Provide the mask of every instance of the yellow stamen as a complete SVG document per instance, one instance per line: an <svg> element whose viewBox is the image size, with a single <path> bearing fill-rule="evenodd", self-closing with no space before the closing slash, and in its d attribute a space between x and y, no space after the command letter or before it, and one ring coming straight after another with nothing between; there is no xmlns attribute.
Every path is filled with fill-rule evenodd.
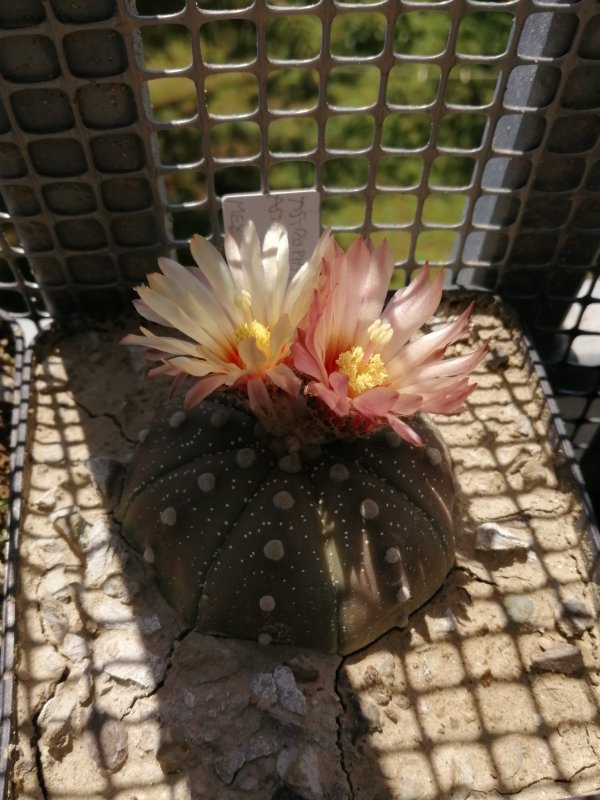
<svg viewBox="0 0 600 800"><path fill-rule="evenodd" d="M384 383L388 376L381 356L377 352L373 355L363 364L364 350L358 345L340 354L336 361L337 365L342 373L349 377L349 389L355 394L359 394Z"/></svg>
<svg viewBox="0 0 600 800"><path fill-rule="evenodd" d="M381 345L387 344L393 336L393 330L389 322L384 322L380 319L376 319L368 328L369 339L375 343Z"/></svg>
<svg viewBox="0 0 600 800"><path fill-rule="evenodd" d="M252 322L239 325L234 334L236 342L237 343L249 338L254 338L257 346L262 353L268 358L270 354L270 330L257 320L252 320Z"/></svg>
<svg viewBox="0 0 600 800"><path fill-rule="evenodd" d="M240 293L236 294L234 298L234 302L237 307L245 311L250 310L252 300L251 295L247 290L243 289Z"/></svg>

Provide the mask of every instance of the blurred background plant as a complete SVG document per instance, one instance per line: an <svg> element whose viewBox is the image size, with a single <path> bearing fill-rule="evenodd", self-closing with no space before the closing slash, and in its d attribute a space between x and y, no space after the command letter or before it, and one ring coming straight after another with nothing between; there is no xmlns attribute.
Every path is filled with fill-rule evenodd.
<svg viewBox="0 0 600 800"><path fill-rule="evenodd" d="M411 226L417 207L417 190L425 183L427 194L421 213L424 222L433 228L420 235L414 258L442 263L451 257L457 236L448 226L460 224L466 209L467 195L460 190L470 186L474 161L468 154L481 146L486 126L485 109L493 102L500 71L493 63L477 63L476 56L498 56L508 48L513 16L497 10L466 13L461 20L455 46L458 61L449 73L441 109L438 94L441 77L439 66L426 60L447 50L451 23L449 12L428 9L403 12L392 31L394 52L401 58L391 69L385 94L388 110L380 132L382 153L376 165L375 181L386 190L377 196L373 210L373 223L383 226ZM207 145L223 166L214 177L218 194L260 190L258 169L242 164L260 152L260 132L256 122L226 118L251 113L259 103L256 77L244 68L257 58L257 31L253 21L241 18L210 19L201 25L198 44L203 61L212 65L228 65L228 72L208 75L201 88L187 76L176 73L192 64L193 50L190 32L184 25L169 22L167 15L162 24L141 27L144 67L161 73L147 82L151 112L156 122L177 122L157 135L161 163L175 167L164 176L167 201L177 205L201 201L207 196L201 161ZM319 17L307 13L269 19L264 32L267 54L273 64L266 81L266 100L271 111L301 113L272 120L267 135L269 150L281 159L269 169L269 190L312 188L315 184L315 165L310 156L317 146L318 125L308 112L319 104L320 74L310 61L320 54L323 30ZM379 69L364 62L332 67L326 81L326 101L336 110L328 119L323 133L328 153L321 175L327 193L323 201L322 223L339 225L338 238L345 246L357 235L343 229L363 222L366 201L359 191L368 181L368 160L375 134L372 110L380 99ZM331 51L334 56L374 57L383 51L388 22L383 14L365 8L335 15L331 28ZM208 233L208 222L201 210L174 217L176 238L187 239L193 232ZM138 0L139 13L169 15L181 10L185 0ZM411 236L405 230L392 228L385 231L398 261L406 259ZM249 0L196 0L205 11L248 8ZM442 150L425 177L419 152L430 144L431 136ZM212 116L210 142L204 143L195 120L207 111ZM272 5L307 5L303 0L275 0Z"/></svg>

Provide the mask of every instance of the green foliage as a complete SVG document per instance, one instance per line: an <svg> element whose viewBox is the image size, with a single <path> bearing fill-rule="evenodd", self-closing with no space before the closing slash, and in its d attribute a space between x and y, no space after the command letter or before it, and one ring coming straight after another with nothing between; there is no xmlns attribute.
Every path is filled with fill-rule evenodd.
<svg viewBox="0 0 600 800"><path fill-rule="evenodd" d="M353 227L364 221L365 203L361 195L343 192L363 187L371 179L386 191L375 198L373 220L377 225L412 224L417 204L411 191L422 179L421 149L433 144L441 149L426 180L430 191L421 214L430 225L458 225L464 213L466 197L455 192L470 183L474 161L468 154L481 146L487 123L485 110L494 100L499 77L499 65L459 60L451 69L444 89L445 110L433 131L432 113L440 101L441 67L426 59L446 51L453 18L443 9L407 10L400 14L393 30L388 32L386 18L365 0L364 7L336 13L331 27L331 50L334 55L368 57L381 53L387 35L392 35L394 53L414 60L395 62L387 78L385 97L389 107L377 132L371 110L379 97L381 76L379 68L366 62L334 66L325 77L325 96L320 96L321 76L316 68L297 64L319 56L322 36L322 20L309 13L268 18L265 30L266 51L271 64L265 80L268 109L283 114L261 132L255 122L237 120L218 122L212 127L209 142L202 142L195 120L203 101L210 114L235 116L256 110L260 91L257 78L242 65L252 63L258 54L256 23L242 18L219 20L206 17L199 31L201 57L210 64L234 65L238 70L207 77L200 93L188 77L174 75L147 82L154 119L184 121L181 125L155 134L162 164L188 166L165 175L165 191L171 204L205 200L202 161L209 147L213 158L245 159L258 153L264 135L270 151L287 157L269 168L268 183L270 190L313 187L316 169L309 156L321 135L330 154L320 169L325 185L339 193L323 202L323 221ZM503 11L467 12L458 23L456 52L471 57L500 55L509 46L513 27L513 15ZM145 68L177 70L189 65L192 57L191 36L185 25L166 22L141 28ZM215 188L219 193L257 190L261 187L258 167L218 165ZM455 238L454 231L426 231L418 239L416 255L442 260L451 257ZM181 10L186 0L137 0L140 13L169 15ZM196 0L200 11L248 8L251 0ZM392 229L385 231L399 259L407 257L411 233ZM326 102L338 109L321 128L314 119L298 115ZM354 151L369 150L378 134L384 153L377 156L350 156ZM183 238L194 221L181 214L175 226ZM268 0L272 6L310 5L306 0ZM370 164L374 166L375 177L369 177ZM341 234L349 242L355 234Z"/></svg>

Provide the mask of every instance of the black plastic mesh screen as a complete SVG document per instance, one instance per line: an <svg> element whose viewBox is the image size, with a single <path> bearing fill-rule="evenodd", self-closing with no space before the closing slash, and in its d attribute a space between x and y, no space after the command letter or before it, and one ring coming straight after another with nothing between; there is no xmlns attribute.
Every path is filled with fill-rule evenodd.
<svg viewBox="0 0 600 800"><path fill-rule="evenodd" d="M189 263L186 241L196 231L221 241L221 197L230 192L316 188L321 196L322 224L332 224L343 244L361 233L390 239L398 266L398 286L426 258L447 272L447 284L496 290L516 304L546 363L576 447L584 447L599 424L600 288L597 284L600 240L600 163L598 157L600 89L600 10L598 3L496 2L305 2L294 0L111 0L23 0L0 4L0 177L3 202L0 244L0 306L7 314L64 316L81 310L110 315L129 295L130 287L153 269L157 255L169 251Z"/></svg>

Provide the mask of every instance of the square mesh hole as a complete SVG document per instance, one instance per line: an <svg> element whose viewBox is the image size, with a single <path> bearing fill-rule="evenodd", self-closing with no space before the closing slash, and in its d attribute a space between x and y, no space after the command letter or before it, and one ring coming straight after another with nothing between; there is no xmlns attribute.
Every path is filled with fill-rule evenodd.
<svg viewBox="0 0 600 800"><path fill-rule="evenodd" d="M207 111L214 117L223 117L250 114L258 109L258 81L256 76L249 72L232 72L223 74L209 75L205 80L205 95Z"/></svg>
<svg viewBox="0 0 600 800"><path fill-rule="evenodd" d="M197 91L195 83L191 79L183 77L166 77L149 80L147 85L150 102L152 119L159 122L164 121L183 121L193 119L197 114L198 110Z"/></svg>
<svg viewBox="0 0 600 800"><path fill-rule="evenodd" d="M440 67L434 64L422 63L404 63L393 66L390 71L387 89L387 101L390 107L425 107L433 104L437 97L441 74Z"/></svg>
<svg viewBox="0 0 600 800"><path fill-rule="evenodd" d="M147 70L166 70L183 69L191 65L193 58L191 40L191 36L188 29L184 25L168 24L143 26L140 30L142 45L142 62L139 66Z"/></svg>
<svg viewBox="0 0 600 800"><path fill-rule="evenodd" d="M331 27L331 52L333 56L350 57L366 57L380 55L383 51L387 26L386 17L380 13L364 10L341 14L334 17Z"/></svg>
<svg viewBox="0 0 600 800"><path fill-rule="evenodd" d="M373 117L366 115L352 114L329 117L326 123L325 134L325 147L331 150L344 151L354 151L368 149L372 146L374 137L375 125Z"/></svg>
<svg viewBox="0 0 600 800"><path fill-rule="evenodd" d="M204 23L200 29L200 48L203 61L207 64L217 66L232 66L251 65L257 58L257 37L256 26L252 21L241 19L223 19Z"/></svg>
<svg viewBox="0 0 600 800"><path fill-rule="evenodd" d="M269 110L280 111L288 111L292 109L312 110L317 106L319 98L319 75L317 70L305 68L286 68L273 70L267 78L267 103Z"/></svg>
<svg viewBox="0 0 600 800"><path fill-rule="evenodd" d="M417 199L415 195L401 193L388 192L377 194L374 199L372 215L373 223L379 226L391 225L400 226L407 226L411 225L415 222L417 205Z"/></svg>
<svg viewBox="0 0 600 800"><path fill-rule="evenodd" d="M377 67L371 66L347 65L332 68L327 77L327 103L333 107L342 108L354 108L358 110L371 107L376 103L379 90L380 72Z"/></svg>
<svg viewBox="0 0 600 800"><path fill-rule="evenodd" d="M317 136L318 130L316 121L312 118L298 117L286 117L270 121L268 127L268 146L271 153L284 154L299 154L311 152L317 147Z"/></svg>
<svg viewBox="0 0 600 800"><path fill-rule="evenodd" d="M384 118L381 135L381 146L388 150L418 150L427 146L430 140L432 129L432 119L429 114L416 112L408 112L401 114L391 114Z"/></svg>
<svg viewBox="0 0 600 800"><path fill-rule="evenodd" d="M318 57L321 51L322 39L322 23L318 17L306 15L296 15L292 17L281 16L267 21L266 30L266 37L267 55L270 60L282 62L289 61L294 62L308 60Z"/></svg>

